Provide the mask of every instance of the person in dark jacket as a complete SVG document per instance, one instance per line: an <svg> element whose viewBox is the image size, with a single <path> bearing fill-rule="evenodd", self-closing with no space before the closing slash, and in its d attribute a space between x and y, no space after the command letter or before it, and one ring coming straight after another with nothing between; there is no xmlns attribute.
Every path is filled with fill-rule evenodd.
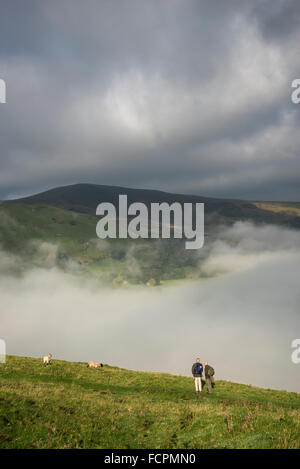
<svg viewBox="0 0 300 469"><path fill-rule="evenodd" d="M205 367L204 370L205 378L207 389L208 394L211 394L212 392L212 383L214 379L213 377L214 373L214 369L209 365L208 366L208 362L206 362L204 363Z"/></svg>
<svg viewBox="0 0 300 469"><path fill-rule="evenodd" d="M202 392L202 383L201 379L203 374L203 366L201 362L200 363L200 358L197 358L195 363L193 364L192 369L192 373L194 377L196 393L201 392Z"/></svg>

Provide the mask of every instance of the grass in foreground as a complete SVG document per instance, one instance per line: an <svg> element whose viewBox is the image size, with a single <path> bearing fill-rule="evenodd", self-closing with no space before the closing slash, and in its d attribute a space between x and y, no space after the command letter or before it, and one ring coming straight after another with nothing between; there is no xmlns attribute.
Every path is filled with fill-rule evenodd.
<svg viewBox="0 0 300 469"><path fill-rule="evenodd" d="M138 372L107 366L102 369L88 369L85 363L75 363L55 360L51 366L43 367L41 359L8 356L6 364L0 364L0 448L217 448L300 448L300 394L268 390L222 381L217 381L213 395L195 396L192 378L156 373Z"/></svg>

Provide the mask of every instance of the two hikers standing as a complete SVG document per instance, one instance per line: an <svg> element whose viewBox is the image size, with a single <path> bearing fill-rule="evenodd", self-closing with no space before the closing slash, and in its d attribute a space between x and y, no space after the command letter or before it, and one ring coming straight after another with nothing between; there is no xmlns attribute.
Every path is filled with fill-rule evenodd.
<svg viewBox="0 0 300 469"><path fill-rule="evenodd" d="M192 373L194 377L195 381L195 384L196 392L202 392L202 380L203 372L204 370L205 379L207 387L207 391L210 395L212 392L212 384L214 372L214 370L206 361L204 364L204 368L198 357L192 367Z"/></svg>

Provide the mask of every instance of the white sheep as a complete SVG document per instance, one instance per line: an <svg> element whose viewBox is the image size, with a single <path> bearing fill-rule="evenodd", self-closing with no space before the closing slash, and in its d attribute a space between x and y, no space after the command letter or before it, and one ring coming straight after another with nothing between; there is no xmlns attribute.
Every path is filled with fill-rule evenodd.
<svg viewBox="0 0 300 469"><path fill-rule="evenodd" d="M43 357L43 362L45 366L48 365L52 364L51 363L52 355L51 353L47 353L49 354Z"/></svg>
<svg viewBox="0 0 300 469"><path fill-rule="evenodd" d="M90 361L89 360L87 367L94 368L98 368L103 367L103 364L98 362Z"/></svg>

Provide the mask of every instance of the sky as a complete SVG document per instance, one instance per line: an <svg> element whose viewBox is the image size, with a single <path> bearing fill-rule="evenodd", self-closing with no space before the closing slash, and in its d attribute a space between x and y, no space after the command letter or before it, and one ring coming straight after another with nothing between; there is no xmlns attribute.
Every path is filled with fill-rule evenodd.
<svg viewBox="0 0 300 469"><path fill-rule="evenodd" d="M7 102L0 105L0 199L15 198L62 185L84 182L161 190L207 196L263 200L300 200L300 166L299 143L300 106L291 102L291 82L300 76L300 2L296 0L229 0L222 2L215 0L43 0L0 0L0 78L6 80Z"/></svg>

